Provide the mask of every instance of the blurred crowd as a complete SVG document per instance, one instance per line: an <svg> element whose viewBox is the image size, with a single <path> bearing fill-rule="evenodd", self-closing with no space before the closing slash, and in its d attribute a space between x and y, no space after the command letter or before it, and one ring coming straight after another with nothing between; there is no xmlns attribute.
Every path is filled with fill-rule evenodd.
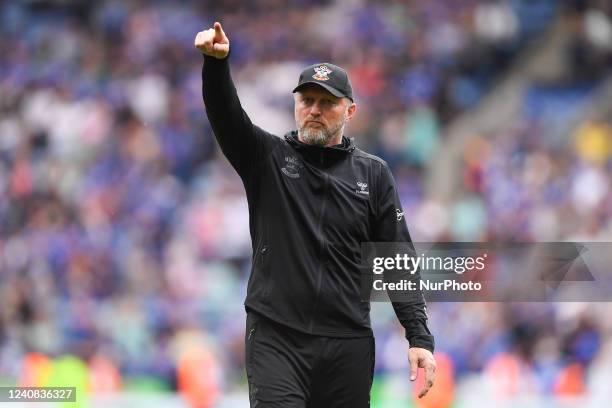
<svg viewBox="0 0 612 408"><path fill-rule="evenodd" d="M610 61L612 38L611 12L606 2L576 1L562 11L557 1L451 0L429 1L181 1L35 1L4 1L0 6L0 288L0 377L33 383L24 373L24 362L70 354L89 364L94 373L101 365L133 386L146 378L150 387L186 391L196 400L203 388L210 397L243 385L244 300L251 253L246 200L239 179L217 149L201 101L201 57L192 45L195 34L219 19L231 41L232 71L243 105L255 123L280 135L294 127L290 92L303 66L323 59L348 68L360 110L348 130L361 147L385 158L393 169L415 240L466 240L507 239L521 241L592 240L612 237L612 118L608 113L587 119L566 138L547 138L547 120L533 116L533 109L563 97L565 89L595 89L607 73L600 62ZM457 379L478 371L494 372L499 358L513 358L540 376L541 392L554 392L569 363L591 368L610 332L595 310L567 310L567 305L510 306L498 304L432 304L429 312L440 352L448 354ZM425 166L444 142L443 128L462 113L476 107L526 47L562 12L573 16L575 40L570 51L575 69L562 87L534 91L516 125L498 134L478 136L465 146L462 192L450 203L436 202L425 194ZM391 378L408 365L396 357L406 344L387 304L374 307L378 349L377 378Z"/></svg>

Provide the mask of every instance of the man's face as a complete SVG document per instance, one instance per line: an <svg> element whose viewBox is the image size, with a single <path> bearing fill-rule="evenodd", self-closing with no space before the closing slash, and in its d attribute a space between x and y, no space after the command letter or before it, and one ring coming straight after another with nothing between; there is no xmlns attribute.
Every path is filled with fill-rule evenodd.
<svg viewBox="0 0 612 408"><path fill-rule="evenodd" d="M345 124L351 119L355 112L356 105L347 98L339 98L333 95L323 88L316 85L311 85L295 93L295 118L299 137L302 142L309 144L321 146L328 146L340 144Z"/></svg>

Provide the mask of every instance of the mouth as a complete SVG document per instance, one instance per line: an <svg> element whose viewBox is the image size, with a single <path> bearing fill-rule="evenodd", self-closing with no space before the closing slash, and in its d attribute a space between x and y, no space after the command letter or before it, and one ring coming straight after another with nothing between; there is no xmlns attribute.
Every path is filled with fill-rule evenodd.
<svg viewBox="0 0 612 408"><path fill-rule="evenodd" d="M306 125L313 124L315 124L320 126L324 126L325 125L321 122L315 121L308 121L307 120Z"/></svg>

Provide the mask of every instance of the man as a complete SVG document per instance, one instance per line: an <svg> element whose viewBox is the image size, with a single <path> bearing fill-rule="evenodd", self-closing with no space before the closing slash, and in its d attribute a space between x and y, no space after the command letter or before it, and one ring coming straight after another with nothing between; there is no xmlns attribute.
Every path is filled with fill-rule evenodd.
<svg viewBox="0 0 612 408"><path fill-rule="evenodd" d="M279 138L254 125L242 109L230 75L229 62L230 42L217 21L213 28L197 33L194 46L203 53L203 97L208 117L220 147L243 181L249 206L250 226L253 248L253 263L245 305L247 311L246 364L251 407L344 407L349 408L368 407L374 367L374 342L369 316L370 304L360 299L361 242L410 242L410 237L405 222L391 173L385 162L356 148L343 134L345 125L356 113L350 82L344 70L327 62L304 69L294 90L296 130ZM433 384L435 376L434 341L428 329L424 298L420 293L417 302L393 303L396 314L404 327L409 344L408 358L411 366L411 381L416 379L418 366L425 369L426 382L418 397L425 395Z"/></svg>

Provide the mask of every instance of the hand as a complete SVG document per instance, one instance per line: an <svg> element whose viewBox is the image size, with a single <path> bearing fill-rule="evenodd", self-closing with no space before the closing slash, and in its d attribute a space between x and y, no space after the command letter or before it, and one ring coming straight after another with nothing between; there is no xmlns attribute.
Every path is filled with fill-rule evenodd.
<svg viewBox="0 0 612 408"><path fill-rule="evenodd" d="M229 39L225 34L220 23L215 21L214 27L200 32L195 36L195 47L206 55L221 59L225 58L229 53Z"/></svg>
<svg viewBox="0 0 612 408"><path fill-rule="evenodd" d="M435 377L436 363L433 354L428 350L423 348L413 347L409 348L408 357L410 365L410 380L412 381L416 380L419 367L424 368L425 372L425 384L418 394L418 398L421 398L426 395L435 382Z"/></svg>

